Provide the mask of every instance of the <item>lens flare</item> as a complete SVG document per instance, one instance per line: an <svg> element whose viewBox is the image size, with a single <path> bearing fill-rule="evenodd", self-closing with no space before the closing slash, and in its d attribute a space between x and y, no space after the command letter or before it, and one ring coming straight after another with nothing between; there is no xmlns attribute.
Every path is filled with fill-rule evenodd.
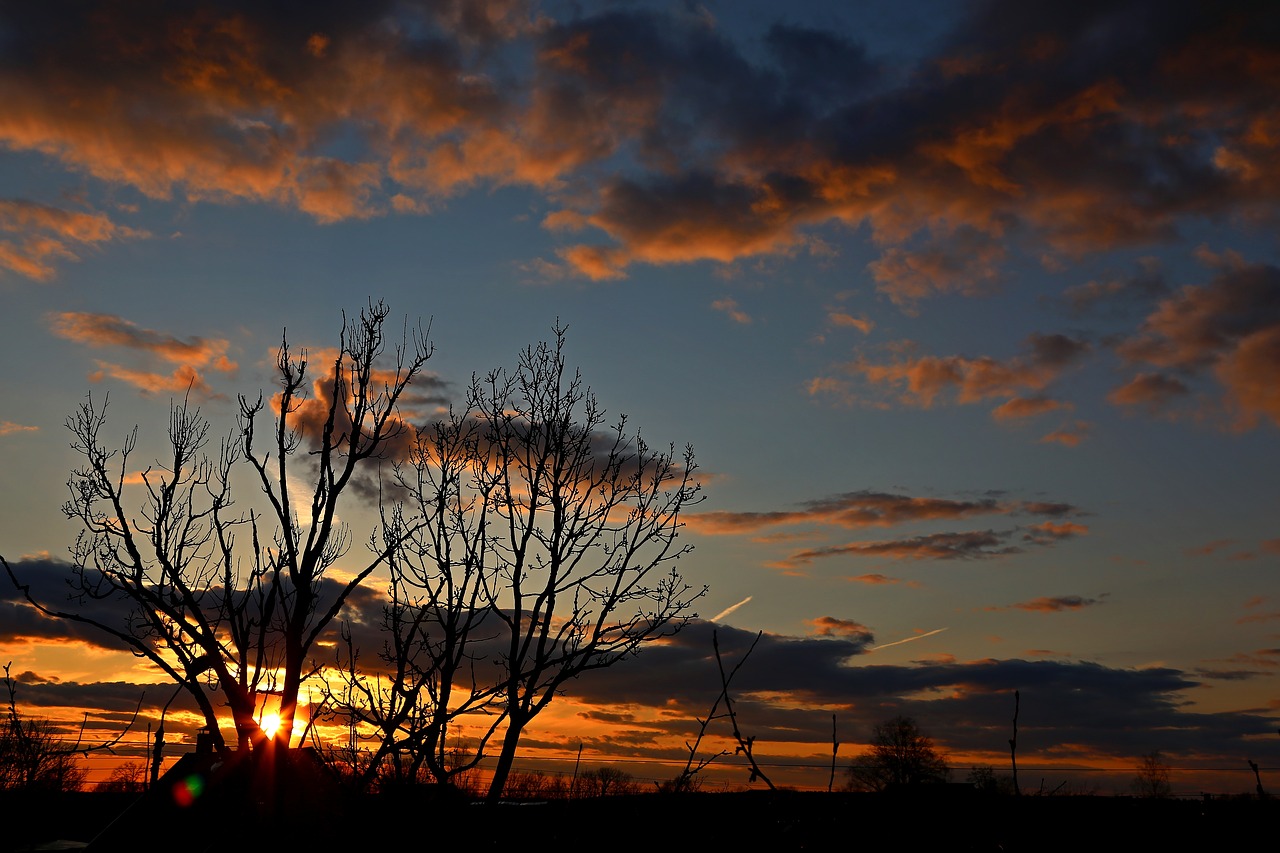
<svg viewBox="0 0 1280 853"><path fill-rule="evenodd" d="M172 792L175 802L182 807L190 807L203 792L204 786L204 779L198 775L193 775L185 778L174 785Z"/></svg>

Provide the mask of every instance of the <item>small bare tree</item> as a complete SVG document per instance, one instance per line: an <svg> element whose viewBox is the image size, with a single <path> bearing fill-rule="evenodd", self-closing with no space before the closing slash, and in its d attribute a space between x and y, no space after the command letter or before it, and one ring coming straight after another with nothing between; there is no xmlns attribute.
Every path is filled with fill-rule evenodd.
<svg viewBox="0 0 1280 853"><path fill-rule="evenodd" d="M1148 798L1166 798L1172 796L1172 788L1170 782L1170 769L1159 751L1153 751L1141 756L1136 774L1131 783L1131 787L1135 795Z"/></svg>
<svg viewBox="0 0 1280 853"><path fill-rule="evenodd" d="M218 750L226 748L219 721L219 704L229 707L240 747L267 740L255 717L256 700L265 688L281 694L279 741L287 747L303 682L310 674L310 650L353 592L392 553L394 542L377 551L339 582L329 571L347 553L350 537L338 509L367 463L376 463L409 427L398 415L398 401L431 354L420 330L387 353L384 326L390 310L378 302L345 322L328 373L316 380L310 397L307 352L293 353L286 340L279 348L275 366L280 389L270 401L240 397L236 430L221 442L216 458L206 455L210 424L185 401L172 405L168 433L168 459L140 472L142 507L135 512L130 468L137 443L136 426L114 450L103 440L107 408L89 399L67 423L84 466L73 472L65 513L84 528L72 551L71 589L79 601L123 600L131 609L123 626L81 609L61 609L36 599L10 568L8 572L32 605L46 615L93 625L157 667L195 699ZM233 510L233 472L246 466L266 509ZM272 412L265 435L261 423ZM300 495L298 481L309 483Z"/></svg>
<svg viewBox="0 0 1280 853"><path fill-rule="evenodd" d="M114 736L100 742L87 742L85 736L89 715L87 711L73 740L64 737L54 723L48 720L28 717L19 712L17 704L17 683L11 675L11 663L3 666L7 703L5 717L0 726L0 790L37 789L56 791L79 791L88 773L78 762L78 758L92 752L112 752L135 723L141 707L141 697L130 721Z"/></svg>

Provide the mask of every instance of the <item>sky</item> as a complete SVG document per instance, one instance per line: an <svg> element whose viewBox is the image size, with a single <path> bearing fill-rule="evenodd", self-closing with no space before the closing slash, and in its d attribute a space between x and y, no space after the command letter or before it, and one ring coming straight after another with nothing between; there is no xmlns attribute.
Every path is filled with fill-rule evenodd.
<svg viewBox="0 0 1280 853"><path fill-rule="evenodd" d="M1161 750L1180 790L1253 790L1250 758L1280 787L1280 255L1280 9L1266 2L546 2L101 2L9 3L0 8L0 359L0 553L36 587L58 595L77 528L60 512L75 457L64 422L87 397L107 401L112 442L139 424L139 459L158 457L171 402L187 393L220 432L233 427L237 394L269 393L274 346L333 347L345 312L385 298L397 318L430 327L432 405L412 413L424 422L460 400L472 374L514 364L518 351L567 327L566 353L612 418L624 413L651 443L694 446L705 499L685 515L686 577L709 588L687 630L617 667L577 679L526 738L529 759L583 754L658 779L681 757L717 692L712 631L732 660L764 633L735 681L740 722L769 762L816 765L818 771L776 770L790 784L825 788L835 716L842 762L862 749L877 722L911 714L958 767L1006 764L1015 689L1020 695L1019 762L1038 778L1064 767L1099 769L1102 789L1124 789L1138 755ZM153 721L168 695L156 674L89 631L36 618L3 588L0 656L18 677L20 705L109 728L145 694L143 717ZM373 520L355 505L348 518L362 540ZM746 783L740 762L723 757L724 779Z"/></svg>

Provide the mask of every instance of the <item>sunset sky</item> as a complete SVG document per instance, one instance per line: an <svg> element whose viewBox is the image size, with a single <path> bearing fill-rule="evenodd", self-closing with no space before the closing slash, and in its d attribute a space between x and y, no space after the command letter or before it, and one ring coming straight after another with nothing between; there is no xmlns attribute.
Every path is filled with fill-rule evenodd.
<svg viewBox="0 0 1280 853"><path fill-rule="evenodd" d="M829 762L833 713L844 759L856 753L879 720L911 713L959 767L1005 763L1015 688L1022 694L1018 760L1028 766L1131 767L1151 749L1166 755L1179 790L1252 790L1251 758L1280 790L1280 14L1270 2L947 2L943 0L624 2L156 2L9 2L0 7L0 358L0 552L32 585L58 597L76 527L60 512L75 457L63 422L88 395L109 401L108 444L140 425L139 468L159 457L171 401L188 391L220 435L234 426L237 394L271 393L274 346L333 347L346 312L385 298L396 322L422 320L436 349L410 416L424 423L459 401L472 373L514 364L518 350L567 326L567 354L612 417L625 413L650 443L694 446L706 498L686 516L687 578L710 587L689 630L610 671L582 677L528 736L529 751L584 748L584 760L676 759L717 693L711 632L734 651L765 635L739 677L741 723L770 761ZM35 617L4 582L0 596L0 662L12 661L21 703L35 714L112 722L157 675L95 634ZM358 501L347 512L358 544L374 522ZM154 720L170 689L151 686L142 713ZM826 787L821 770L793 782Z"/></svg>

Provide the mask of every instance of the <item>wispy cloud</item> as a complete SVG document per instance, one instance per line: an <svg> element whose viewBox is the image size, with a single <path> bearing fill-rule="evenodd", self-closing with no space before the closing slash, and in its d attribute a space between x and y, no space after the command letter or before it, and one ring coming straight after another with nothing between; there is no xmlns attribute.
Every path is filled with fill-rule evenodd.
<svg viewBox="0 0 1280 853"><path fill-rule="evenodd" d="M865 490L805 502L796 510L760 512L715 512L690 514L686 520L690 529L703 534L738 534L751 533L767 527L810 523L853 529L894 526L919 521L953 520L982 515L1008 515L1025 513L1057 516L1076 512L1071 505L999 500L993 497L963 500L905 495Z"/></svg>
<svg viewBox="0 0 1280 853"><path fill-rule="evenodd" d="M989 611L1003 611L1013 609L1018 609L1030 612L1051 613L1079 610L1088 607L1103 604L1107 597L1106 593L1095 597L1086 597L1074 595L1047 597L1040 597L1026 601L1004 606L993 606L984 608Z"/></svg>
<svg viewBox="0 0 1280 853"><path fill-rule="evenodd" d="M103 213L70 210L21 199L0 199L0 234L12 235L14 240L0 239L0 267L34 280L47 281L56 275L55 261L79 261L78 252L116 240L135 239L149 236L146 231L118 224Z"/></svg>
<svg viewBox="0 0 1280 853"><path fill-rule="evenodd" d="M887 648L921 640L935 635L948 630L947 626L922 633L899 640L870 647L866 650L870 653Z"/></svg>
<svg viewBox="0 0 1280 853"><path fill-rule="evenodd" d="M712 622L720 622L752 600L752 596L748 596L740 601L726 608L708 620Z"/></svg>
<svg viewBox="0 0 1280 853"><path fill-rule="evenodd" d="M947 400L960 404L977 404L997 400L1005 400L992 411L997 419L1023 418L1066 407L1067 403L1049 398L1042 393L1066 370L1079 362L1091 349L1089 342L1059 334L1033 334L1024 342L1024 354L1003 360L988 356L938 356L913 354L914 344L901 342L892 347L889 360L877 360L861 355L852 361L836 365L825 381L810 385L818 393L835 392L928 409Z"/></svg>

